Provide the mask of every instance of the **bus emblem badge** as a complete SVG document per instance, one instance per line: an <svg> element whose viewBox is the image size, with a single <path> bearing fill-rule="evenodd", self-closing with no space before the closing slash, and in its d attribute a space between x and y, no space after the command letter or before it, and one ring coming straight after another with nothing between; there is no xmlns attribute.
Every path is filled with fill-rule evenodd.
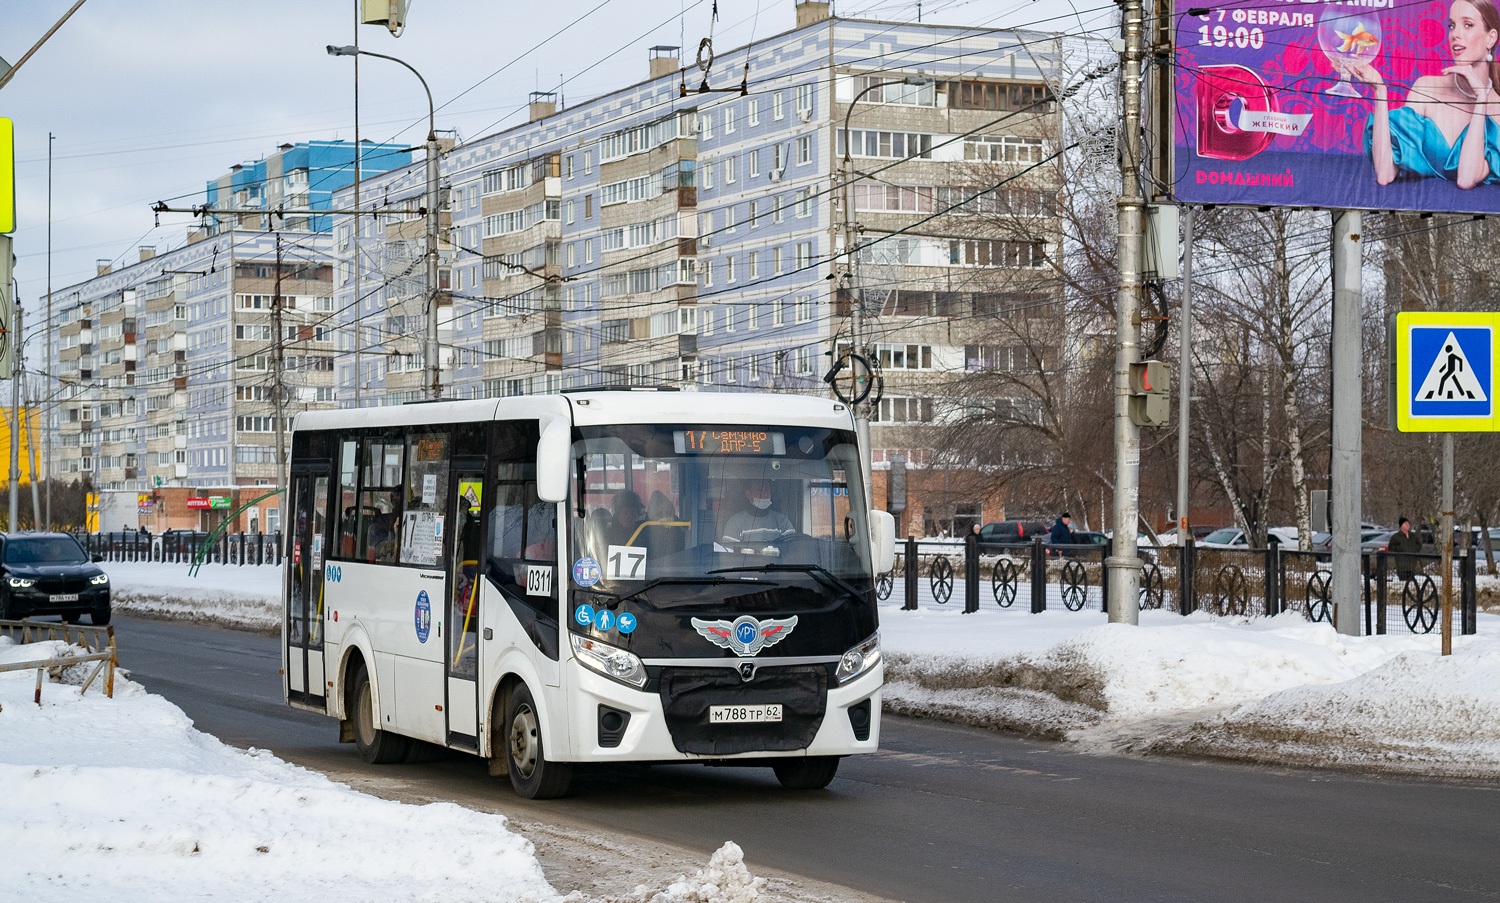
<svg viewBox="0 0 1500 903"><path fill-rule="evenodd" d="M762 621L747 614L732 621L723 620L709 621L696 618L691 619L691 623L698 633L715 645L728 649L743 657L756 655L762 650L780 642L790 634L798 622L797 616L780 620L769 619Z"/></svg>

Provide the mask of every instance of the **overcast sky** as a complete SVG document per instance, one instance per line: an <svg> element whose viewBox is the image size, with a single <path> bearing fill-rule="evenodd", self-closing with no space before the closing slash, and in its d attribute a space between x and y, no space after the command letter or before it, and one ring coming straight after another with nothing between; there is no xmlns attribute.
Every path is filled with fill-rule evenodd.
<svg viewBox="0 0 1500 903"><path fill-rule="evenodd" d="M203 202L204 183L237 163L264 157L282 142L353 137L353 61L326 55L324 46L354 43L354 0L89 0L0 92L0 114L15 120L17 171L16 276L24 305L46 293L47 133L55 134L52 200L53 285L55 290L93 276L96 258L130 263L142 243L171 248L183 243L188 216L164 215L158 229L148 205L162 198L177 206ZM358 28L360 47L400 57L422 72L435 95L438 129L456 129L465 140L523 123L528 92L559 89L573 103L640 80L646 76L648 48L661 43L695 49L709 29L713 0L569 0L519 3L494 0L413 0L405 33L398 39L375 25ZM923 0L923 21L981 27L1028 26L1075 33L1105 27L1115 6L1104 0ZM416 79L395 63L363 57L360 67L361 137L419 143L425 134L426 103ZM712 29L720 51L789 29L794 23L793 0L719 0L719 20ZM71 0L13 0L5 5L0 55L13 63L69 8ZM917 0L844 0L835 7L839 15L897 20L915 18Z"/></svg>

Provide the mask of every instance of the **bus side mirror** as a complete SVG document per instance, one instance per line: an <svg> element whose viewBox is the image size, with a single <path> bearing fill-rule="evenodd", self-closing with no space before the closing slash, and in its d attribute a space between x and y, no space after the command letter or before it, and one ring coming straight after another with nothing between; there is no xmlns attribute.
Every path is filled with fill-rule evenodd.
<svg viewBox="0 0 1500 903"><path fill-rule="evenodd" d="M543 501L551 503L567 501L569 471L570 423L567 417L543 417L537 451L537 496Z"/></svg>
<svg viewBox="0 0 1500 903"><path fill-rule="evenodd" d="M885 511L872 509L869 513L872 551L873 571L877 575L891 571L894 565L895 547L895 520L892 514Z"/></svg>

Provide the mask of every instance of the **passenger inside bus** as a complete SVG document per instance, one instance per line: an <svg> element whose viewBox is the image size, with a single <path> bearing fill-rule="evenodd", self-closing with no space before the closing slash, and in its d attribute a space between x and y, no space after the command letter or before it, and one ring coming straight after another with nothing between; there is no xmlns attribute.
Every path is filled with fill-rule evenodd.
<svg viewBox="0 0 1500 903"><path fill-rule="evenodd" d="M622 490L613 495L613 516L608 534L609 544L622 545L629 545L638 538L638 529L646 521L647 509L636 492L629 490Z"/></svg>

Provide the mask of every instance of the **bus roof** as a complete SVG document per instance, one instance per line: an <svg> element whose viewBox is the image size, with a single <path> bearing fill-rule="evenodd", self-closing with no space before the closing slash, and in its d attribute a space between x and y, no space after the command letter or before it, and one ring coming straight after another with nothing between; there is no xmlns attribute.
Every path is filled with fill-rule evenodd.
<svg viewBox="0 0 1500 903"><path fill-rule="evenodd" d="M297 413L293 430L334 429L464 422L561 415L570 416L576 426L637 422L742 424L760 426L779 424L853 429L852 416L845 405L829 399L803 395L741 392L723 393L600 390L571 392L565 395L534 395L460 401L445 401L394 406Z"/></svg>

